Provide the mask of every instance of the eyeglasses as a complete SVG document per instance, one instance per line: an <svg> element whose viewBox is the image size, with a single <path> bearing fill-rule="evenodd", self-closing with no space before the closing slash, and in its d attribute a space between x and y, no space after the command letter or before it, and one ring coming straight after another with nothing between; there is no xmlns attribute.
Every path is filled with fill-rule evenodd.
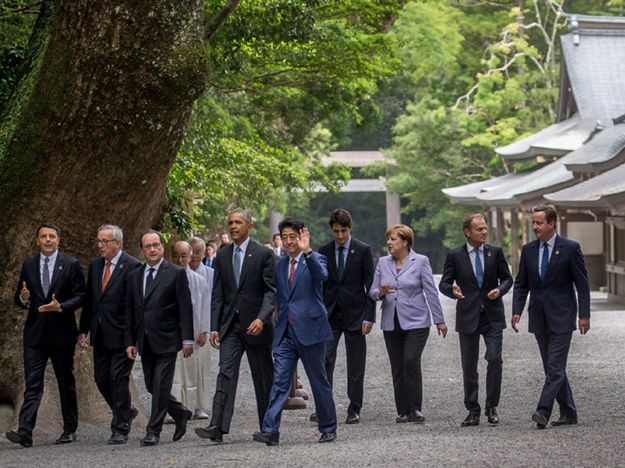
<svg viewBox="0 0 625 468"><path fill-rule="evenodd" d="M95 243L99 245L101 244L103 245L107 245L111 242L118 241L115 239L95 239Z"/></svg>
<svg viewBox="0 0 625 468"><path fill-rule="evenodd" d="M148 250L153 249L151 248L157 249L163 244L156 242L151 244L146 244L142 246L143 249Z"/></svg>

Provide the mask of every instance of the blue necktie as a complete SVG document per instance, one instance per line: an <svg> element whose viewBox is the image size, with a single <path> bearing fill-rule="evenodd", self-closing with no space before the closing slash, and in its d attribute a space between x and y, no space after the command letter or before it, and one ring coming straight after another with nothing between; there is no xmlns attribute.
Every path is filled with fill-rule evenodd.
<svg viewBox="0 0 625 468"><path fill-rule="evenodd" d="M543 253L541 263L541 269L540 273L541 279L542 280L544 281L548 267L549 259L549 247L547 243L543 243Z"/></svg>
<svg viewBox="0 0 625 468"><path fill-rule="evenodd" d="M150 286L154 278L154 273L155 269L150 267L148 271L149 273L146 279L145 287L144 296L146 296L150 288Z"/></svg>
<svg viewBox="0 0 625 468"><path fill-rule="evenodd" d="M474 249L475 255L475 270L477 282L479 287L481 288L483 283L483 277L484 273L482 264L479 253L479 249Z"/></svg>
<svg viewBox="0 0 625 468"><path fill-rule="evenodd" d="M236 247L233 260L233 267L236 285L239 286L240 275L241 269L241 259L240 257L241 251L240 247Z"/></svg>
<svg viewBox="0 0 625 468"><path fill-rule="evenodd" d="M339 246L338 249L338 263L337 268L338 278L341 279L343 275L344 267L344 261L345 263L343 251L345 250L345 246Z"/></svg>

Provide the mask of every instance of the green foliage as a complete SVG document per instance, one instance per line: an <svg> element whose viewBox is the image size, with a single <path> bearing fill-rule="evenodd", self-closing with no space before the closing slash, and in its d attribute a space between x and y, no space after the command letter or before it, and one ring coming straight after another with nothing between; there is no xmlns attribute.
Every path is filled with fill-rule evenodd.
<svg viewBox="0 0 625 468"><path fill-rule="evenodd" d="M18 75L19 66L23 62L29 37L38 12L38 3L27 0L6 0L0 3L0 114L2 114L5 105L14 88Z"/></svg>
<svg viewBox="0 0 625 468"><path fill-rule="evenodd" d="M331 115L358 120L382 78L392 73L395 64L389 38L379 31L379 25L391 20L398 8L397 2L357 0L349 1L264 1L244 1L209 43L207 51L212 63L208 94L199 100L169 180L168 190L176 195L169 211L176 214L175 219L182 219L185 197L195 199L193 218L187 221L197 229L218 228L227 210L235 206L244 206L262 216L269 208L276 209L284 206L288 193L298 190L308 192L320 186L335 193L342 182L349 178L349 170L341 165L323 166L320 161L321 156L328 153L334 142L333 134L319 123ZM216 11L223 2L208 1L207 11ZM178 228L181 223L168 223L171 228Z"/></svg>

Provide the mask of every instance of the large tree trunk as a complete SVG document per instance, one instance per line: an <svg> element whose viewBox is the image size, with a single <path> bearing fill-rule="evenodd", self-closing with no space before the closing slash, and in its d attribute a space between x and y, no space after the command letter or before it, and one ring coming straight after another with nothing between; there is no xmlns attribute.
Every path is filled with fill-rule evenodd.
<svg viewBox="0 0 625 468"><path fill-rule="evenodd" d="M164 188L194 102L203 90L208 67L202 37L204 31L203 2L199 0L59 0L45 1L33 33L24 75L0 125L0 401L19 405L23 388L22 335L24 315L13 303L12 297L22 261L35 252L34 229L44 219L61 225L61 250L79 258L85 268L96 252L93 241L97 227L104 222L117 224L124 229L127 250L138 254L138 238L141 231L158 223L162 209ZM77 368L81 420L95 416L91 399L98 398L92 382L89 353L79 353ZM42 403L41 414L45 420L55 421L45 414L49 406ZM46 391L55 390L53 380L46 385ZM44 401L59 400L50 394Z"/></svg>

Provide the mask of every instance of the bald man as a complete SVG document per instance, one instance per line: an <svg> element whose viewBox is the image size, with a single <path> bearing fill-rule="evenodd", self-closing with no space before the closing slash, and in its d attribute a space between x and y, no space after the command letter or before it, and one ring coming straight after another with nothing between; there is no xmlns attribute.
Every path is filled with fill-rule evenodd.
<svg viewBox="0 0 625 468"><path fill-rule="evenodd" d="M172 247L172 259L173 263L185 269L190 289L193 310L194 344L195 352L190 357L185 359L182 352L178 352L172 390L172 394L182 402L187 408L195 408L194 417L200 419L207 419L208 416L206 412L210 405L209 384L210 370L197 351L205 347L210 326L211 289L203 276L193 271L190 267L190 263L193 251L191 245L184 241L178 241Z"/></svg>

